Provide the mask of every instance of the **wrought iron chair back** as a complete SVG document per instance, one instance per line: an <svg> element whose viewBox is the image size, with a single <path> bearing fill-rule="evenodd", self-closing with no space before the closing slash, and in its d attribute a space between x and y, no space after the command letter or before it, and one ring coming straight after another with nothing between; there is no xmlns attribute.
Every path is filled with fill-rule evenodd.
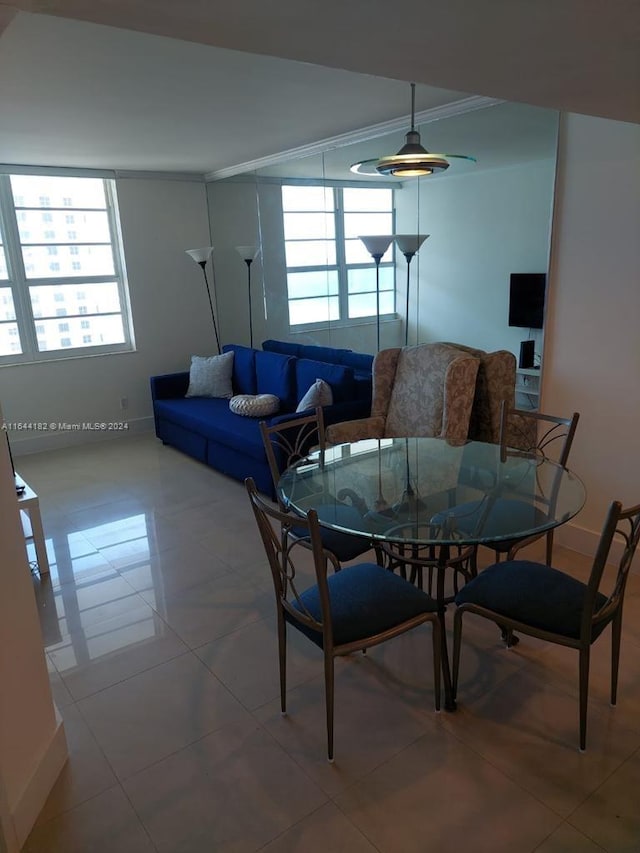
<svg viewBox="0 0 640 853"><path fill-rule="evenodd" d="M556 462L562 467L566 467L579 419L579 413L574 412L571 417L564 417L533 411L510 409L503 400L501 412L500 443L501 460L505 461L508 455L520 451L529 456L534 455L542 461L549 459ZM542 502L551 510L555 504L560 477L553 479L552 489L546 494L539 480L538 484ZM487 545L494 549L497 561L503 553L511 554L512 549L516 546L520 547L520 541L511 540L506 542L497 542ZM546 563L551 566L554 536L552 529L547 532L527 539L527 545L546 535Z"/></svg>
<svg viewBox="0 0 640 853"><path fill-rule="evenodd" d="M640 540L640 504L624 509L620 502L613 502L609 509L587 583L583 585L565 573L540 564L517 560L494 566L464 588L456 599L457 607L454 620L453 688L454 696L457 690L463 616L467 611L499 623L506 638L512 637L514 631L579 650L579 693L580 749L586 748L586 734L590 647L610 623L612 628L610 702L616 705L624 596L632 561ZM604 573L616 534L621 537L623 545L614 580L608 593L601 590Z"/></svg>

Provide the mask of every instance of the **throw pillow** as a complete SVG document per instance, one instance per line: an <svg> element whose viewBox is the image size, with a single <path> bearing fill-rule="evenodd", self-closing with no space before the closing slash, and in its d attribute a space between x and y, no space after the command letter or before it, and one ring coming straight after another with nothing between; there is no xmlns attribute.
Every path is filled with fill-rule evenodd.
<svg viewBox="0 0 640 853"><path fill-rule="evenodd" d="M218 356L206 357L192 356L190 369L189 386L185 396L192 397L230 398L233 396L232 377L234 352L229 352Z"/></svg>
<svg viewBox="0 0 640 853"><path fill-rule="evenodd" d="M318 378L309 388L297 406L296 412L300 412L320 406L327 406L333 404L333 395L331 387L326 381Z"/></svg>
<svg viewBox="0 0 640 853"><path fill-rule="evenodd" d="M270 394L259 394L257 395L236 395L230 400L229 407L232 412L241 416L254 417L265 417L277 413L280 407L280 401L277 396Z"/></svg>

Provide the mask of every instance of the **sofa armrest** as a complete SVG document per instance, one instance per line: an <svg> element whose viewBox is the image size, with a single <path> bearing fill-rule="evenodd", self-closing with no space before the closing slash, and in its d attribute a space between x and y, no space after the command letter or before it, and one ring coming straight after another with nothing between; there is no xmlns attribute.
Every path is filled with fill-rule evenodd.
<svg viewBox="0 0 640 853"><path fill-rule="evenodd" d="M189 386L189 371L155 376L150 377L151 394L152 400L161 399L172 399L184 397Z"/></svg>
<svg viewBox="0 0 640 853"><path fill-rule="evenodd" d="M327 441L332 444L337 444L348 443L366 439L376 439L384 437L385 421L383 417L369 417L345 422L335 423L326 429L326 435Z"/></svg>

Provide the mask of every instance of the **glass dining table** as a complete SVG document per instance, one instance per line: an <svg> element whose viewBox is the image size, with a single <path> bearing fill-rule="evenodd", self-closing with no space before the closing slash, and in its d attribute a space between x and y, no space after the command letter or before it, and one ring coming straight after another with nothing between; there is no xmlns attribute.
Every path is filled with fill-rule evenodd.
<svg viewBox="0 0 640 853"><path fill-rule="evenodd" d="M367 538L384 555L390 568L399 567L404 575L422 581L422 567L429 571L429 590L437 601L441 615L445 708L454 711L444 621L446 606L453 598L461 577L466 582L475 571L474 546L521 539L545 533L569 521L583 508L586 495L583 483L573 472L542 456L475 441L453 443L441 438L384 438L334 446L313 453L285 471L278 482L278 493L285 506L304 516L310 508L316 510L320 524L334 530ZM344 505L354 507L358 512L344 512Z"/></svg>

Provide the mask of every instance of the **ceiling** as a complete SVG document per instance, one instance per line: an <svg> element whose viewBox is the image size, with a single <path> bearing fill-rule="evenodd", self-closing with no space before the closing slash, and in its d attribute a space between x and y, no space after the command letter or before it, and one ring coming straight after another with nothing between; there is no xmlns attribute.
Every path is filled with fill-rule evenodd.
<svg viewBox="0 0 640 853"><path fill-rule="evenodd" d="M436 5L428 0L396 0L392 10L374 0L323 0L281 0L268 4L245 0L222 4L217 0L92 0L20 0L0 5L0 163L203 173L238 170L255 161L402 117L405 123L409 105L408 79L417 81L416 108L421 112L456 104L464 108L472 94L630 121L640 121L640 5L634 0L616 0L603 16L601 0L569 0L544 4L521 0L450 0Z"/></svg>

